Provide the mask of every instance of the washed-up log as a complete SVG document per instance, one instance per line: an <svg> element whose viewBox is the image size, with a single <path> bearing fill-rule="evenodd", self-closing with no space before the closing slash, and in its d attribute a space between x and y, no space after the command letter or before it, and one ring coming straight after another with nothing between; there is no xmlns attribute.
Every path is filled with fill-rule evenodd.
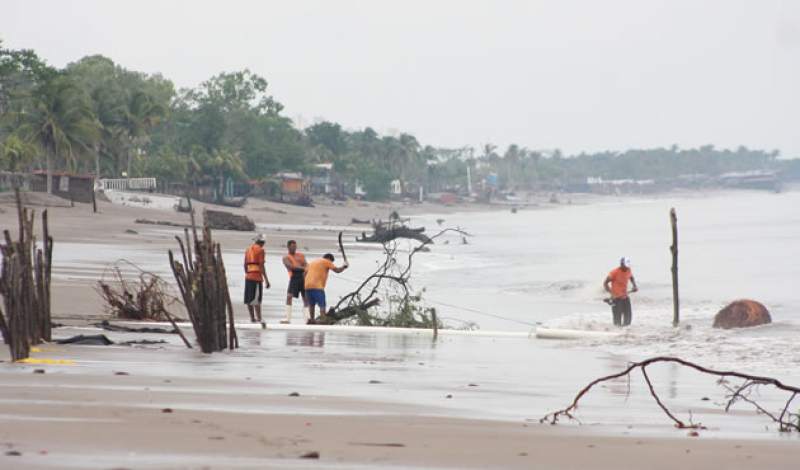
<svg viewBox="0 0 800 470"><path fill-rule="evenodd" d="M93 326L109 331L116 332L138 333L161 334L178 334L176 329L168 330L163 328L153 327L130 327L108 323L107 319L103 321L98 323L94 323Z"/></svg>
<svg viewBox="0 0 800 470"><path fill-rule="evenodd" d="M8 229L3 232L5 244L0 244L0 255L2 255L2 269L0 273L0 295L3 299L5 309L0 309L0 333L10 349L12 360L24 359L29 356L30 346L51 340L50 284L53 240L49 234L46 209L42 214L43 236L41 248L37 246L34 230L35 213L23 207L20 193L18 188L15 192L18 216L19 236L17 240L13 240Z"/></svg>
<svg viewBox="0 0 800 470"><path fill-rule="evenodd" d="M366 302L348 306L337 310L330 308L328 312L316 319L316 324L329 325L337 324L338 323L349 318L361 315L367 315L369 309L378 306L380 303L380 299L374 298Z"/></svg>
<svg viewBox="0 0 800 470"><path fill-rule="evenodd" d="M396 225L387 226L375 224L373 234L367 236L363 231L361 237L356 239L358 242L375 243L386 243L399 238L404 238L417 240L425 244L432 243L431 238L424 234L424 227L416 228L411 228L404 225L394 226Z"/></svg>
<svg viewBox="0 0 800 470"><path fill-rule="evenodd" d="M208 215L210 211L205 211L202 238L199 238L194 218L194 212L190 212L192 223L191 241L188 228L184 230L184 240L176 236L181 252L180 260L169 250L170 264L201 350L205 353L220 351L227 347L231 349L238 347L238 340L233 319L233 310L227 283L226 273L222 259L220 245L213 241Z"/></svg>
<svg viewBox="0 0 800 470"><path fill-rule="evenodd" d="M140 224L167 226L185 228L189 227L189 225L185 224L176 223L168 221L159 221L141 218L135 220L135 223Z"/></svg>
<svg viewBox="0 0 800 470"><path fill-rule="evenodd" d="M204 212L205 216L205 223L212 229L221 230L254 231L256 227L254 222L246 216L233 214L228 212L211 210L207 210Z"/></svg>

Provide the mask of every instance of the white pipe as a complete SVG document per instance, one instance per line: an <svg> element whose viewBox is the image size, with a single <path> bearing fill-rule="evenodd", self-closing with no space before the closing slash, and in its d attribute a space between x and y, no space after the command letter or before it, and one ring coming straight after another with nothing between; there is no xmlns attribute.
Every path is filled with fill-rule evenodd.
<svg viewBox="0 0 800 470"><path fill-rule="evenodd" d="M312 325L271 323L267 324L253 323L237 323L235 328L245 330L252 330L294 331L364 333L387 333L426 336L432 336L433 329L364 326L340 325ZM460 336L477 336L529 338L533 337L533 331L528 332L495 331L439 329L439 335ZM154 327L171 328L171 324L167 322L116 321L112 324L130 327ZM192 329L191 323L178 323L179 328Z"/></svg>

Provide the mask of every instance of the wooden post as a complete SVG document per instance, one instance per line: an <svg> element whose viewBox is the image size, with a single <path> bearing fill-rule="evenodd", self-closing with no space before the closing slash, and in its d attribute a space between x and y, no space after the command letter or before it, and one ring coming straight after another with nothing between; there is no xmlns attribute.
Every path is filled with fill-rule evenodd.
<svg viewBox="0 0 800 470"><path fill-rule="evenodd" d="M171 250L168 251L170 264L195 332L196 338L202 352L209 353L222 350L227 347L231 349L238 347L238 340L235 329L232 304L227 284L227 278L220 245L213 241L212 234L205 216L201 239L197 239L197 230L193 212L191 212L192 230L192 240L189 240L189 231L185 229L186 245L179 236L175 237L181 250L181 258L183 262L177 261ZM194 248L194 256L192 256L192 244Z"/></svg>
<svg viewBox="0 0 800 470"><path fill-rule="evenodd" d="M93 213L97 213L97 207L96 194L94 190L92 192L92 197Z"/></svg>
<svg viewBox="0 0 800 470"><path fill-rule="evenodd" d="M677 219L675 208L671 208L670 212L670 216L672 236L672 244L670 248L672 256L672 265L671 269L673 293L673 326L676 327L679 325L679 298L678 275L678 242Z"/></svg>
<svg viewBox="0 0 800 470"><path fill-rule="evenodd" d="M12 360L19 360L28 357L31 345L39 344L50 339L50 264L52 257L52 239L48 232L46 211L42 214L44 239L43 249L37 248L34 232L35 213L23 208L19 188L14 188L18 213L19 233L18 241L13 240L8 229L3 232L5 244L0 244L0 254L2 258L0 265L0 293L4 301L4 312L0 309L0 332L10 349Z"/></svg>

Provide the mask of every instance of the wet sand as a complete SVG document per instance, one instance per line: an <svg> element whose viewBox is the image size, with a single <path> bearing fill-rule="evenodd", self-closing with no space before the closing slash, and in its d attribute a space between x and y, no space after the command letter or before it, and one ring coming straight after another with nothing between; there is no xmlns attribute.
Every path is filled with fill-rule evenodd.
<svg viewBox="0 0 800 470"><path fill-rule="evenodd" d="M337 334L246 333L240 351L207 356L184 349L173 335L166 338L168 344L143 348L127 347L46 346L33 357L72 360L74 365L9 364L6 348L0 350L0 468L481 468L606 469L633 468L795 468L800 452L796 436L779 436L775 430L763 431L764 420L748 413L724 417L726 427L740 421L757 427L762 433L721 433L717 427L696 437L672 428L640 389L627 401L625 384L614 384L582 411L587 426L568 424L552 427L535 422L543 413L565 404L586 381L625 364L625 358L602 358L589 352L554 348L544 349L523 340L497 344L493 340L441 339L438 346L382 335L362 335L356 342ZM106 316L93 288L104 257L113 262L117 248L127 256L164 258L180 229L134 224L136 217L185 223L186 216L167 210L100 204L101 215L92 215L89 205L50 209L51 231L64 250L90 251L92 262L72 264L55 273L53 309L57 321L81 326ZM287 239L295 237L309 254L335 250L335 227L348 225L351 218L386 217L390 206L356 203L306 208L259 202L248 209L232 210L253 217L258 224L300 228L268 230L267 256L279 256ZM693 410L706 420L716 413L709 405L686 404L686 395L696 401L713 386L701 388L689 379L691 386L669 394L679 411ZM253 233L215 231L215 237L231 252L247 246ZM482 209L425 205L400 208L402 214L474 210ZM15 227L16 219L10 206L4 206L0 227ZM658 380L684 384L686 378L668 371ZM508 355L484 361L481 352L491 348ZM99 331L58 329L55 337ZM307 452L319 452L320 460L300 459ZM163 339L162 335L131 335L136 338ZM244 309L237 305L237 316L245 318ZM108 334L116 340L129 336Z"/></svg>
<svg viewBox="0 0 800 470"><path fill-rule="evenodd" d="M134 351L117 348L47 346L36 356L71 357L76 365L4 365L0 382L0 468L291 468L477 468L608 469L631 468L673 469L739 468L789 469L800 456L800 448L795 440L718 439L704 435L690 438L685 431L674 431L671 436L614 435L597 426L545 425L527 419L501 420L454 417L438 406L390 403L391 397L378 394L371 400L326 396L324 383L319 383L317 392L305 390L293 397L286 385L254 380L249 375L193 377L190 363L172 364L184 368L185 374L159 374L146 362L159 354L168 362L188 360L187 352ZM320 458L311 462L300 457L318 451ZM32 373L34 369L46 370L44 374ZM144 363L133 362L137 355Z"/></svg>

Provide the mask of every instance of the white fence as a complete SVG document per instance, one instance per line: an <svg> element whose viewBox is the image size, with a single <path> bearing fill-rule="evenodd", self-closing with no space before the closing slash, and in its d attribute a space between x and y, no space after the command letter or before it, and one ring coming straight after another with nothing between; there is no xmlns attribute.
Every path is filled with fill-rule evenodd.
<svg viewBox="0 0 800 470"><path fill-rule="evenodd" d="M156 178L122 178L120 179L100 179L99 182L103 190L118 190L122 191L129 190L145 190L156 189L157 185Z"/></svg>

